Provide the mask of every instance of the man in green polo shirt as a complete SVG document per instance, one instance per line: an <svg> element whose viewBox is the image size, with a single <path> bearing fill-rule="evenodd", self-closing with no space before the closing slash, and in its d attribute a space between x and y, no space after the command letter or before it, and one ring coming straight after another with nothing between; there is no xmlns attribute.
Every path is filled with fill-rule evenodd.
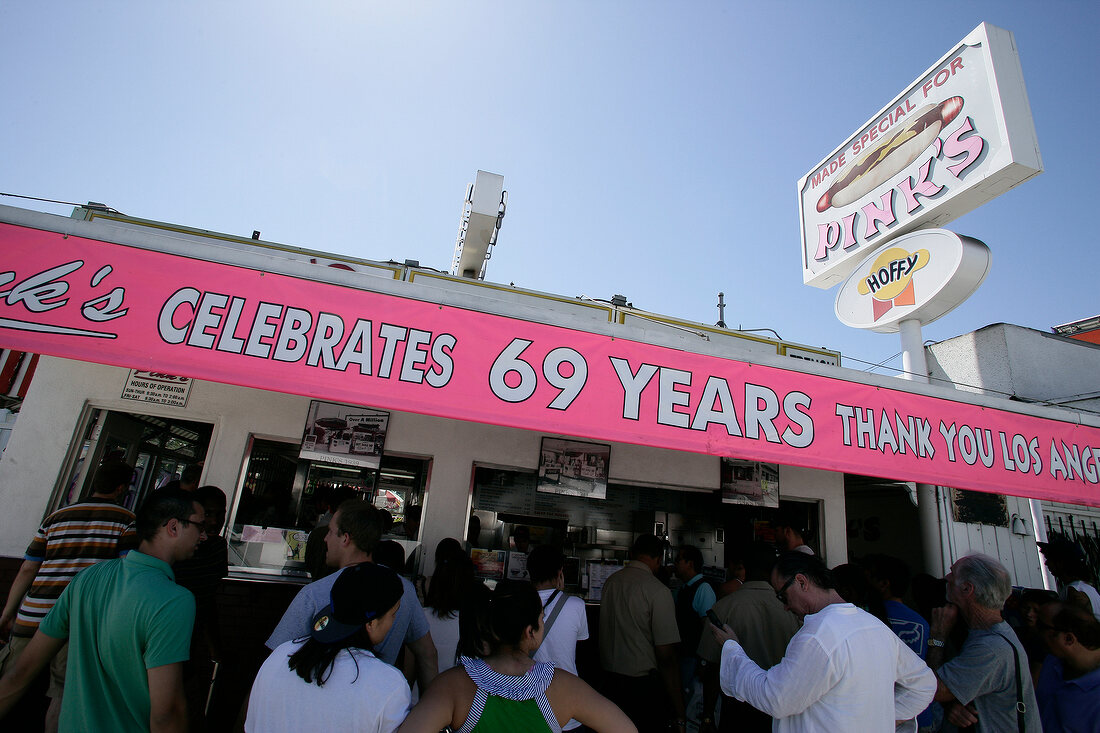
<svg viewBox="0 0 1100 733"><path fill-rule="evenodd" d="M205 535L203 506L179 490L164 490L151 495L137 514L138 549L119 559L102 562L78 574L62 594L11 671L0 682L0 718L6 712L65 642L69 642L68 674L61 709L59 731L187 731L181 664L188 659L195 609L194 595L175 583L171 565L192 555Z"/></svg>

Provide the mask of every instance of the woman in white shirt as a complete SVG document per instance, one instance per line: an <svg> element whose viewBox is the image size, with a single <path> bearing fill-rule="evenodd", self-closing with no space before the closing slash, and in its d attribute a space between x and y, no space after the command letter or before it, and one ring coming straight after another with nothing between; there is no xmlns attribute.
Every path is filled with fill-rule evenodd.
<svg viewBox="0 0 1100 733"><path fill-rule="evenodd" d="M424 605L432 639L436 646L440 673L458 664L456 653L459 638L459 611L461 603L470 596L470 589L476 582L472 561L455 538L445 538L438 543L435 552L435 570L425 595Z"/></svg>
<svg viewBox="0 0 1100 733"><path fill-rule="evenodd" d="M410 689L401 672L375 657L371 649L383 640L393 623L404 587L395 573L387 568L368 562L344 568L331 588L331 604L316 615L308 638L284 643L275 649L259 670L251 692L245 726L246 733L299 733L306 730L348 730L390 733L405 719L410 705Z"/></svg>

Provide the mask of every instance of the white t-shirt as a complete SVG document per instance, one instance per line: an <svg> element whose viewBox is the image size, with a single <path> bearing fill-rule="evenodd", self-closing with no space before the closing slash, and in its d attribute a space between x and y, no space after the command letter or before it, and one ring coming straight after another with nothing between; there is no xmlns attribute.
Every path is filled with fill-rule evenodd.
<svg viewBox="0 0 1100 733"><path fill-rule="evenodd" d="M425 607L425 614L433 641L437 649L438 669L440 673L455 666L457 644L459 640L459 619L457 611L450 617L439 617L433 609Z"/></svg>
<svg viewBox="0 0 1100 733"><path fill-rule="evenodd" d="M536 653L534 657L535 661L551 663L556 667L576 675L576 642L589 638L589 633L585 605L582 599L574 596L566 596L560 591L549 607L544 609L544 616L548 619L559 604L565 603ZM538 590L540 598L545 605L555 589ZM570 720L562 729L570 730L580 725L579 721Z"/></svg>
<svg viewBox="0 0 1100 733"><path fill-rule="evenodd" d="M300 733L311 730L339 731L352 730L374 733L390 733L398 728L407 716L410 706L410 689L402 674L395 668L378 659L369 651L358 649L340 651L323 686L306 682L287 666L287 660L302 644L287 641L275 649L261 667L254 682L249 700L245 729L246 733Z"/></svg>
<svg viewBox="0 0 1100 733"><path fill-rule="evenodd" d="M720 670L721 691L746 702L775 718L773 730L779 733L808 733L812 731L895 731L895 721L912 720L930 704L937 687L936 677L926 664L881 621L849 603L827 605L823 610L805 617L804 625L791 640L782 661L765 672L754 663L735 640L723 645Z"/></svg>

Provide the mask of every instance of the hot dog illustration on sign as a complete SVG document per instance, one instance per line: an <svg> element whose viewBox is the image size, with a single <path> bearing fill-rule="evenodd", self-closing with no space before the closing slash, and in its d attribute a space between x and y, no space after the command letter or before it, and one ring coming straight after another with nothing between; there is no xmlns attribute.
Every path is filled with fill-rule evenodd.
<svg viewBox="0 0 1100 733"><path fill-rule="evenodd" d="M824 212L831 207L841 207L856 201L903 170L919 156L939 135L946 126L957 117L965 102L961 96L953 96L936 105L929 105L918 110L915 117L910 123L854 161L851 168L822 195L816 206L818 212Z"/></svg>
<svg viewBox="0 0 1100 733"><path fill-rule="evenodd" d="M915 305L916 301L913 274L929 263L930 255L928 249L921 249L911 252L898 247L889 247L876 257L869 270L867 276L858 284L858 292L862 295L872 295L873 321L878 320L895 306Z"/></svg>

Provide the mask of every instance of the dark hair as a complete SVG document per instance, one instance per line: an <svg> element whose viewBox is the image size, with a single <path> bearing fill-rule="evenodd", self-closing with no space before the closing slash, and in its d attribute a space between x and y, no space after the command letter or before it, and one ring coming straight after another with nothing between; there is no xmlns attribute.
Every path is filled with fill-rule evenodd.
<svg viewBox="0 0 1100 733"><path fill-rule="evenodd" d="M345 486L340 486L333 489L329 490L323 499L323 503L327 505L332 513L344 502L356 498L355 490Z"/></svg>
<svg viewBox="0 0 1100 733"><path fill-rule="evenodd" d="M874 554L864 557L863 564L868 574L876 580L883 580L887 582L892 596L899 597L903 596L909 587L911 575L908 566L899 558L883 554Z"/></svg>
<svg viewBox="0 0 1100 733"><path fill-rule="evenodd" d="M822 589L835 589L836 585L832 575L826 565L819 557L798 551L787 551L780 554L773 571L784 581L798 574L802 574L812 583Z"/></svg>
<svg viewBox="0 0 1100 733"><path fill-rule="evenodd" d="M767 581L777 560L778 555L774 545L761 541L755 541L741 554L746 574L746 580L753 581Z"/></svg>
<svg viewBox="0 0 1100 733"><path fill-rule="evenodd" d="M679 555L687 562L691 563L696 573L702 572L703 567L703 557L701 551L696 547L692 545L685 545L679 548Z"/></svg>
<svg viewBox="0 0 1100 733"><path fill-rule="evenodd" d="M517 539L530 539L530 530L527 526L523 525L518 525L513 529L512 536Z"/></svg>
<svg viewBox="0 0 1100 733"><path fill-rule="evenodd" d="M1092 613L1083 609L1067 603L1059 603L1058 609L1052 617L1053 625L1056 631L1072 633L1083 646L1092 651L1100 649L1100 623Z"/></svg>
<svg viewBox="0 0 1100 733"><path fill-rule="evenodd" d="M403 595L404 587L397 575L389 569L367 561L344 569L333 585L330 596L333 603L321 611L313 621L313 629L326 630L326 624L320 620L326 613L335 620L328 625L329 630L338 625L351 625L357 628L351 633L334 641L320 641L311 634L300 648L288 657L288 667L307 683L315 682L320 688L326 681L340 652L345 649L357 649L372 650L373 646L365 626L368 620L381 617L396 605Z"/></svg>
<svg viewBox="0 0 1100 733"><path fill-rule="evenodd" d="M435 570L425 596L425 606L431 608L439 618L452 615L459 610L466 594L474 583L474 568L472 562L459 541L453 538L445 538L437 544L435 552Z"/></svg>
<svg viewBox="0 0 1100 733"><path fill-rule="evenodd" d="M372 554L379 543L382 531L382 520L378 510L367 502L359 499L354 498L346 500L339 505L335 511L339 513L339 519L337 525L340 532L350 535L353 544L364 553Z"/></svg>
<svg viewBox="0 0 1100 733"><path fill-rule="evenodd" d="M152 540L161 528L172 518L186 522L195 511L194 504L198 503L193 493L183 491L179 489L161 489L150 494L136 513L136 533L141 541Z"/></svg>
<svg viewBox="0 0 1100 733"><path fill-rule="evenodd" d="M807 522L805 516L801 513L790 509L782 511L772 522L773 527L777 528L782 527L787 527L800 536L805 541L811 538L812 533L807 526Z"/></svg>
<svg viewBox="0 0 1100 733"><path fill-rule="evenodd" d="M866 573L862 566L854 563L847 563L835 567L830 571L834 581L837 593L846 601L870 613L888 625L887 617L884 602L880 595L867 580Z"/></svg>
<svg viewBox="0 0 1100 733"><path fill-rule="evenodd" d="M195 490L194 495L195 500L204 505L210 503L214 503L223 508L227 506L227 500L225 492L218 487L213 485L205 485Z"/></svg>
<svg viewBox="0 0 1100 733"><path fill-rule="evenodd" d="M460 613L460 651L463 655L485 657L497 652L503 646L514 646L519 643L528 627L539 627L543 604L533 584L528 581L501 580L491 594L475 593L478 602L463 607Z"/></svg>
<svg viewBox="0 0 1100 733"><path fill-rule="evenodd" d="M405 562L405 550L399 542L392 540L386 540L378 543L373 552L372 558L374 562L387 567L399 573L403 570Z"/></svg>
<svg viewBox="0 0 1100 733"><path fill-rule="evenodd" d="M638 537L634 542L630 551L630 555L632 559L637 559L642 556L656 558L660 558L662 554L662 543L655 535L649 534L645 534Z"/></svg>
<svg viewBox="0 0 1100 733"><path fill-rule="evenodd" d="M559 572L563 569L565 557L563 553L559 548L549 545L538 545L532 549L528 555L526 568L532 582L538 584L556 579Z"/></svg>
<svg viewBox="0 0 1100 733"><path fill-rule="evenodd" d="M186 466L181 473L180 483L197 484L200 479L202 470L202 465L197 463Z"/></svg>
<svg viewBox="0 0 1100 733"><path fill-rule="evenodd" d="M121 485L129 487L134 474L133 467L120 460L109 460L104 462L96 469L91 486L91 493L96 494L114 494L117 488Z"/></svg>
<svg viewBox="0 0 1100 733"><path fill-rule="evenodd" d="M487 639L489 635L486 616L492 593L484 583L476 579L469 592L460 600L459 615L459 640L457 646L457 654L461 656L476 657L485 657L491 652Z"/></svg>

